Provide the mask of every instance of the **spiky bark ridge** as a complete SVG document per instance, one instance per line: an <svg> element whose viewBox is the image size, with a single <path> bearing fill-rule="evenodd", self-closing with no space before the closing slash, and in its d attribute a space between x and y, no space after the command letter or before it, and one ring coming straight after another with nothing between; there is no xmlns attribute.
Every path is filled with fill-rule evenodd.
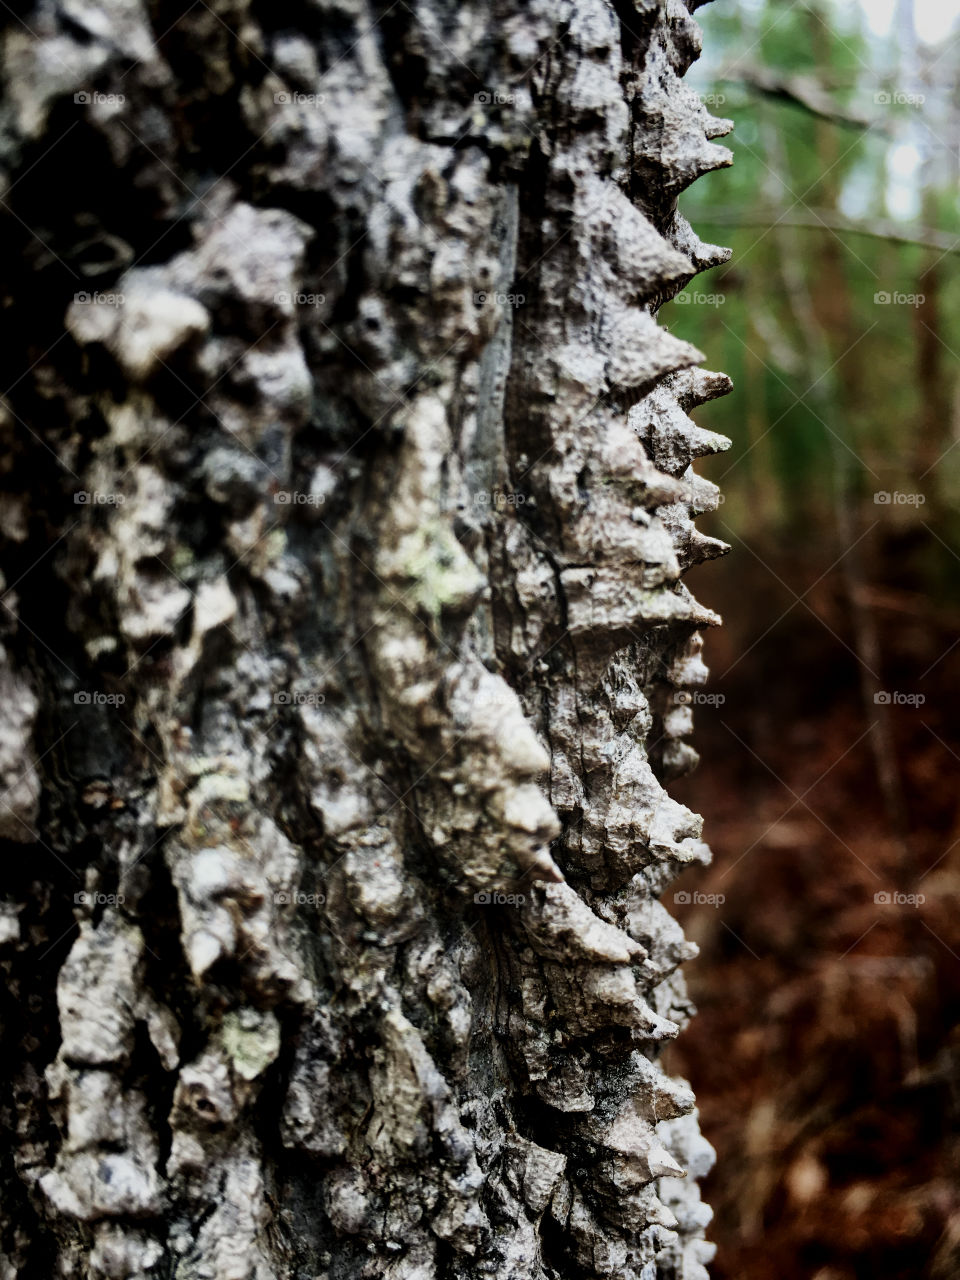
<svg viewBox="0 0 960 1280"><path fill-rule="evenodd" d="M687 565L724 549L692 526L717 495L689 464L726 443L690 423L686 411L726 389L725 379L696 370L701 354L657 325L656 308L724 252L701 243L674 209L679 191L730 156L708 140L725 130L680 82L700 34L680 0L368 5L348 0L270 6L239 0L175 7L132 0L44 0L5 31L6 273L6 474L0 832L6 843L4 1048L3 1276L258 1280L705 1276L704 1209L693 1180L710 1166L688 1087L662 1073L657 1052L690 1013L677 965L694 952L658 897L680 866L707 858L697 818L665 794L663 780L690 764L690 710L676 694L704 679L697 628L715 621L678 581Z"/></svg>

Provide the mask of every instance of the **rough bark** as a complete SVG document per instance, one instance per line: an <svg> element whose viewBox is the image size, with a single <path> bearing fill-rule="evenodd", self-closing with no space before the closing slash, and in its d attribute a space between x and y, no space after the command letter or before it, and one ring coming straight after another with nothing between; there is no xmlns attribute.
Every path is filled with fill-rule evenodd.
<svg viewBox="0 0 960 1280"><path fill-rule="evenodd" d="M689 421L688 410L727 389L726 378L697 370L701 354L657 324L656 309L725 252L700 242L675 208L679 192L730 154L708 140L725 132L679 79L699 50L699 31L680 0L306 2L42 0L7 11L3 42L4 300L3 660L0 723L4 1083L0 1276L202 1280L601 1277L698 1279L710 1254L696 1182L711 1164L687 1085L664 1074L657 1057L691 1012L677 966L695 952L658 897L681 866L708 858L697 817L667 796L663 783L692 763L690 690L704 679L698 629L717 620L679 582L684 568L724 550L692 523L718 499L690 461L727 443Z"/></svg>

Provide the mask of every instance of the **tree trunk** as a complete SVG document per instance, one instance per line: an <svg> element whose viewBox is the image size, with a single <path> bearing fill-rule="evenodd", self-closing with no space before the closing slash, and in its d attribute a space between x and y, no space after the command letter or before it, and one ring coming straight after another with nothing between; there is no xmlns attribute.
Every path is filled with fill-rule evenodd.
<svg viewBox="0 0 960 1280"><path fill-rule="evenodd" d="M725 251L700 243L674 205L697 175L730 162L714 122L679 78L699 51L699 31L679 0L297 2L40 0L6 11L4 410L2 772L4 1143L1 1278L241 1280L705 1277L707 1211L694 1184L712 1162L687 1085L664 1074L657 1055L691 1013L677 966L695 952L658 897L682 866L707 859L698 818L666 795L663 782L690 765L691 690L704 679L698 628L716 621L679 582L686 566L725 550L692 525L718 498L689 462L727 443L692 424L685 411L727 389L727 379L695 369L701 354L657 325L655 310Z"/></svg>

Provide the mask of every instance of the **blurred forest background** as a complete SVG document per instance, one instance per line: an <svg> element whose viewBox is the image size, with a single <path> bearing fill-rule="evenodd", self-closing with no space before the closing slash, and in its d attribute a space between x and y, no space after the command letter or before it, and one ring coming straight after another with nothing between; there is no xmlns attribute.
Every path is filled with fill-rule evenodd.
<svg viewBox="0 0 960 1280"><path fill-rule="evenodd" d="M960 1277L960 347L960 29L952 0L862 0L858 3L721 0L700 11L706 54L689 79L715 115L733 117L735 165L697 185L681 204L702 237L733 246L732 262L693 283L661 316L736 382L734 394L699 411L700 422L731 437L733 449L701 467L724 490L725 502L700 527L732 544L733 554L696 572L690 585L726 622L705 644L712 681L695 699L695 742L708 763L673 790L704 816L715 865L685 877L672 908L703 951L687 972L700 1017L671 1052L671 1066L695 1083L705 1132L721 1157L706 1196L715 1207L716 1277L734 1280L877 1280Z"/></svg>

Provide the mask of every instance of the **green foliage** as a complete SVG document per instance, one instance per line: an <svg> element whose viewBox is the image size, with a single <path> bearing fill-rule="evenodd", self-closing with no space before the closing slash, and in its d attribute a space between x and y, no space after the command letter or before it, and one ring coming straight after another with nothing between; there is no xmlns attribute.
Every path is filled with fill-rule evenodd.
<svg viewBox="0 0 960 1280"><path fill-rule="evenodd" d="M950 253L842 228L844 223L920 241L928 231L960 237L955 152L944 142L955 134L957 55L948 47L910 51L891 36L881 40L867 30L859 6L797 6L781 0L727 0L700 11L711 61L694 69L690 78L713 114L733 117L735 165L695 185L680 204L702 238L732 246L732 261L691 285L686 304L670 303L661 314L666 325L707 353L709 365L733 374L734 395L698 411L702 423L733 438L732 454L708 462L703 469L727 491L723 518L733 529L789 536L802 526L828 537L835 523L837 498L857 504L861 520L873 517L876 491L921 493L926 502L898 512L898 519L918 521L960 497L960 447L951 451L959 341L960 286ZM801 76L838 117L863 117L866 127L825 116L750 83L756 72L775 75L791 90Z"/></svg>

